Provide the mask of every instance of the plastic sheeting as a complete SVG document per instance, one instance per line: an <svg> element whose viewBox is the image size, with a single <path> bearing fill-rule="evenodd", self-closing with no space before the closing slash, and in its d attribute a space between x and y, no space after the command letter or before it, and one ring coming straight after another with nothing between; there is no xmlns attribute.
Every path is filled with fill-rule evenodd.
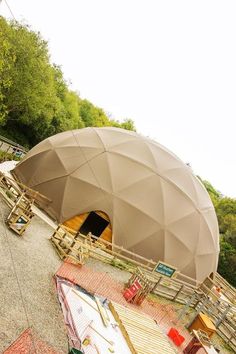
<svg viewBox="0 0 236 354"><path fill-rule="evenodd" d="M59 300L61 304L64 317L68 332L70 346L82 351L85 354L110 354L112 349L113 349L115 353L130 354L131 352L113 316L108 308L106 308L106 313L109 317L109 324L106 328L103 323L99 312L96 311L97 307L94 297L83 291L74 285L58 277L56 279ZM107 340L114 344L109 344ZM90 344L85 345L86 343L90 342Z"/></svg>

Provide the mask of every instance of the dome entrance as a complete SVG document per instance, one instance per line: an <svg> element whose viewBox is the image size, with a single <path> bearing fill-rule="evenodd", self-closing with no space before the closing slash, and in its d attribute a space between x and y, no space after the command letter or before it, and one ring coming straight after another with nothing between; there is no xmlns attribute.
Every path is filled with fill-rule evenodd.
<svg viewBox="0 0 236 354"><path fill-rule="evenodd" d="M84 235L86 235L90 232L95 236L110 242L112 242L112 231L111 224L109 218L106 213L105 213L101 211L92 211L79 215L78 215L64 222L63 224L71 229L75 230L75 231Z"/></svg>
<svg viewBox="0 0 236 354"><path fill-rule="evenodd" d="M43 141L33 148L16 167L13 171L14 176L22 183L46 196L51 202L45 209L47 213L60 223L66 222L67 226L76 231L86 232L93 228L97 227L93 233L98 233L99 237L145 257L156 261L161 260L176 267L179 271L201 282L212 273L216 272L219 252L219 236L217 220L213 205L205 188L189 167L171 152L163 146L154 141L132 132L112 127L105 128L87 128L64 132L51 137ZM99 212L104 211L110 218L109 223L101 234L103 222L92 214L88 219L90 213L94 212L106 220Z"/></svg>
<svg viewBox="0 0 236 354"><path fill-rule="evenodd" d="M81 226L79 230L79 233L86 235L89 233L93 233L91 234L97 237L100 237L109 223L109 221L108 221L96 213L94 212L90 212L89 214L82 225Z"/></svg>

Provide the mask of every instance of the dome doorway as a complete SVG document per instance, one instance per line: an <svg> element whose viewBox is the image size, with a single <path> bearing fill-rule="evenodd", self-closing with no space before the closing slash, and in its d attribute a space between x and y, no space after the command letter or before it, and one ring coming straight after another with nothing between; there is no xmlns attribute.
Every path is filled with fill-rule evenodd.
<svg viewBox="0 0 236 354"><path fill-rule="evenodd" d="M101 211L92 211L79 215L78 215L64 222L63 224L67 227L74 230L75 231L84 235L86 235L89 233L101 239L103 239L109 242L112 242L112 229L111 225L110 220L107 214Z"/></svg>

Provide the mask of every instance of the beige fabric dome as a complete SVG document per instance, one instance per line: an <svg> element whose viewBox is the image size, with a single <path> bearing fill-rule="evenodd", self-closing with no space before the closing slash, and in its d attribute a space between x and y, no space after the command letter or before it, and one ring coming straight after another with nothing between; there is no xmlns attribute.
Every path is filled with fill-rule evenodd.
<svg viewBox="0 0 236 354"><path fill-rule="evenodd" d="M50 137L34 147L16 167L14 173L20 181L37 190L52 200L47 212L59 222L63 222L76 215L91 211L100 210L105 212L109 217L112 225L113 235L113 242L150 259L164 261L175 266L182 272L200 281L217 269L219 249L219 237L217 220L213 206L205 188L193 174L190 168L164 147L149 139L129 131L110 127L108 128L88 128L66 132Z"/></svg>

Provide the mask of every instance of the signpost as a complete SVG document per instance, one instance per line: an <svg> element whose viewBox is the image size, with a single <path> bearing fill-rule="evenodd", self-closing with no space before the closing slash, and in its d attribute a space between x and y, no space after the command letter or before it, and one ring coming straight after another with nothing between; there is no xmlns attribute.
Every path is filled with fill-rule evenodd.
<svg viewBox="0 0 236 354"><path fill-rule="evenodd" d="M154 270L154 272L156 272L167 277L172 278L176 272L177 270L178 269L174 267L169 265L166 263L159 261L155 267Z"/></svg>

